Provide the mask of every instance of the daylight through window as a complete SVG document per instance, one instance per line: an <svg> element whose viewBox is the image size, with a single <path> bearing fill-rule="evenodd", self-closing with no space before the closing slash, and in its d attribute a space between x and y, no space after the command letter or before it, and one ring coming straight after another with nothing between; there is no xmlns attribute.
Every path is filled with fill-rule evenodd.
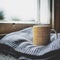
<svg viewBox="0 0 60 60"><path fill-rule="evenodd" d="M4 19L7 20L18 20L16 21L21 20L30 20L34 21L36 19L37 11L37 0L0 0L0 11L3 11L4 15Z"/></svg>

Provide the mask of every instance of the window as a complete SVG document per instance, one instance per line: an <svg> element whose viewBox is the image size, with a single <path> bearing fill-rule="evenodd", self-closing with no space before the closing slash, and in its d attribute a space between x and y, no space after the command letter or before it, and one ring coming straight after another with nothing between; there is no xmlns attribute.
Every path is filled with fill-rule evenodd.
<svg viewBox="0 0 60 60"><path fill-rule="evenodd" d="M0 21L0 23L2 19L3 20L11 22L13 21L14 23L14 21L19 22L23 21L24 22L28 22L26 21L30 22L43 23L43 24L46 23L44 24L49 23L50 17L50 0L0 0ZM4 17L1 18L2 15Z"/></svg>
<svg viewBox="0 0 60 60"><path fill-rule="evenodd" d="M50 24L50 0L40 0L40 23L43 24Z"/></svg>
<svg viewBox="0 0 60 60"><path fill-rule="evenodd" d="M4 20L5 20L9 21L7 20L12 21L12 20L15 21L22 21L20 20L25 21L35 21L37 13L37 0L0 0L0 11L3 11L4 15Z"/></svg>

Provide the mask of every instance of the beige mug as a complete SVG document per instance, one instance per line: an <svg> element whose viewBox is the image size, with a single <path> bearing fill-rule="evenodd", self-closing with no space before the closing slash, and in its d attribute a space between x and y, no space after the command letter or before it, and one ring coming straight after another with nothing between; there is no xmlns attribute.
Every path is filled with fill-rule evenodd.
<svg viewBox="0 0 60 60"><path fill-rule="evenodd" d="M47 45L50 41L50 35L51 31L54 31L57 37L57 34L55 30L54 29L50 29L50 25L34 25L33 28L33 44L38 46L41 45Z"/></svg>

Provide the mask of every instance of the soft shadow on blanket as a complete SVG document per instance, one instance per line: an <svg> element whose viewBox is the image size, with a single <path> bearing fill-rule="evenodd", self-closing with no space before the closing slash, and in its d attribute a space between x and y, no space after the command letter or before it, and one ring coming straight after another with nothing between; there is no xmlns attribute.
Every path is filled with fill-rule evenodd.
<svg viewBox="0 0 60 60"><path fill-rule="evenodd" d="M30 28L26 28L22 30L10 33L3 37L0 41L0 52L4 53L5 54L9 54L13 56L19 60L23 60L21 59L28 60L60 60L60 34L58 34L58 38L56 40L55 38L55 34L51 34L51 43L46 46L34 46L32 43L33 38L33 34L32 27L28 27Z"/></svg>

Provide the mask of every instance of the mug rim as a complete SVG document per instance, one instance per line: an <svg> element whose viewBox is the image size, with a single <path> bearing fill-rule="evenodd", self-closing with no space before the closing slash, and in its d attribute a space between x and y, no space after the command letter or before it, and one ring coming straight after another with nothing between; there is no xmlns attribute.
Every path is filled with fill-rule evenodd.
<svg viewBox="0 0 60 60"><path fill-rule="evenodd" d="M42 24L44 25L35 25L32 27L50 27L50 25L46 24Z"/></svg>

